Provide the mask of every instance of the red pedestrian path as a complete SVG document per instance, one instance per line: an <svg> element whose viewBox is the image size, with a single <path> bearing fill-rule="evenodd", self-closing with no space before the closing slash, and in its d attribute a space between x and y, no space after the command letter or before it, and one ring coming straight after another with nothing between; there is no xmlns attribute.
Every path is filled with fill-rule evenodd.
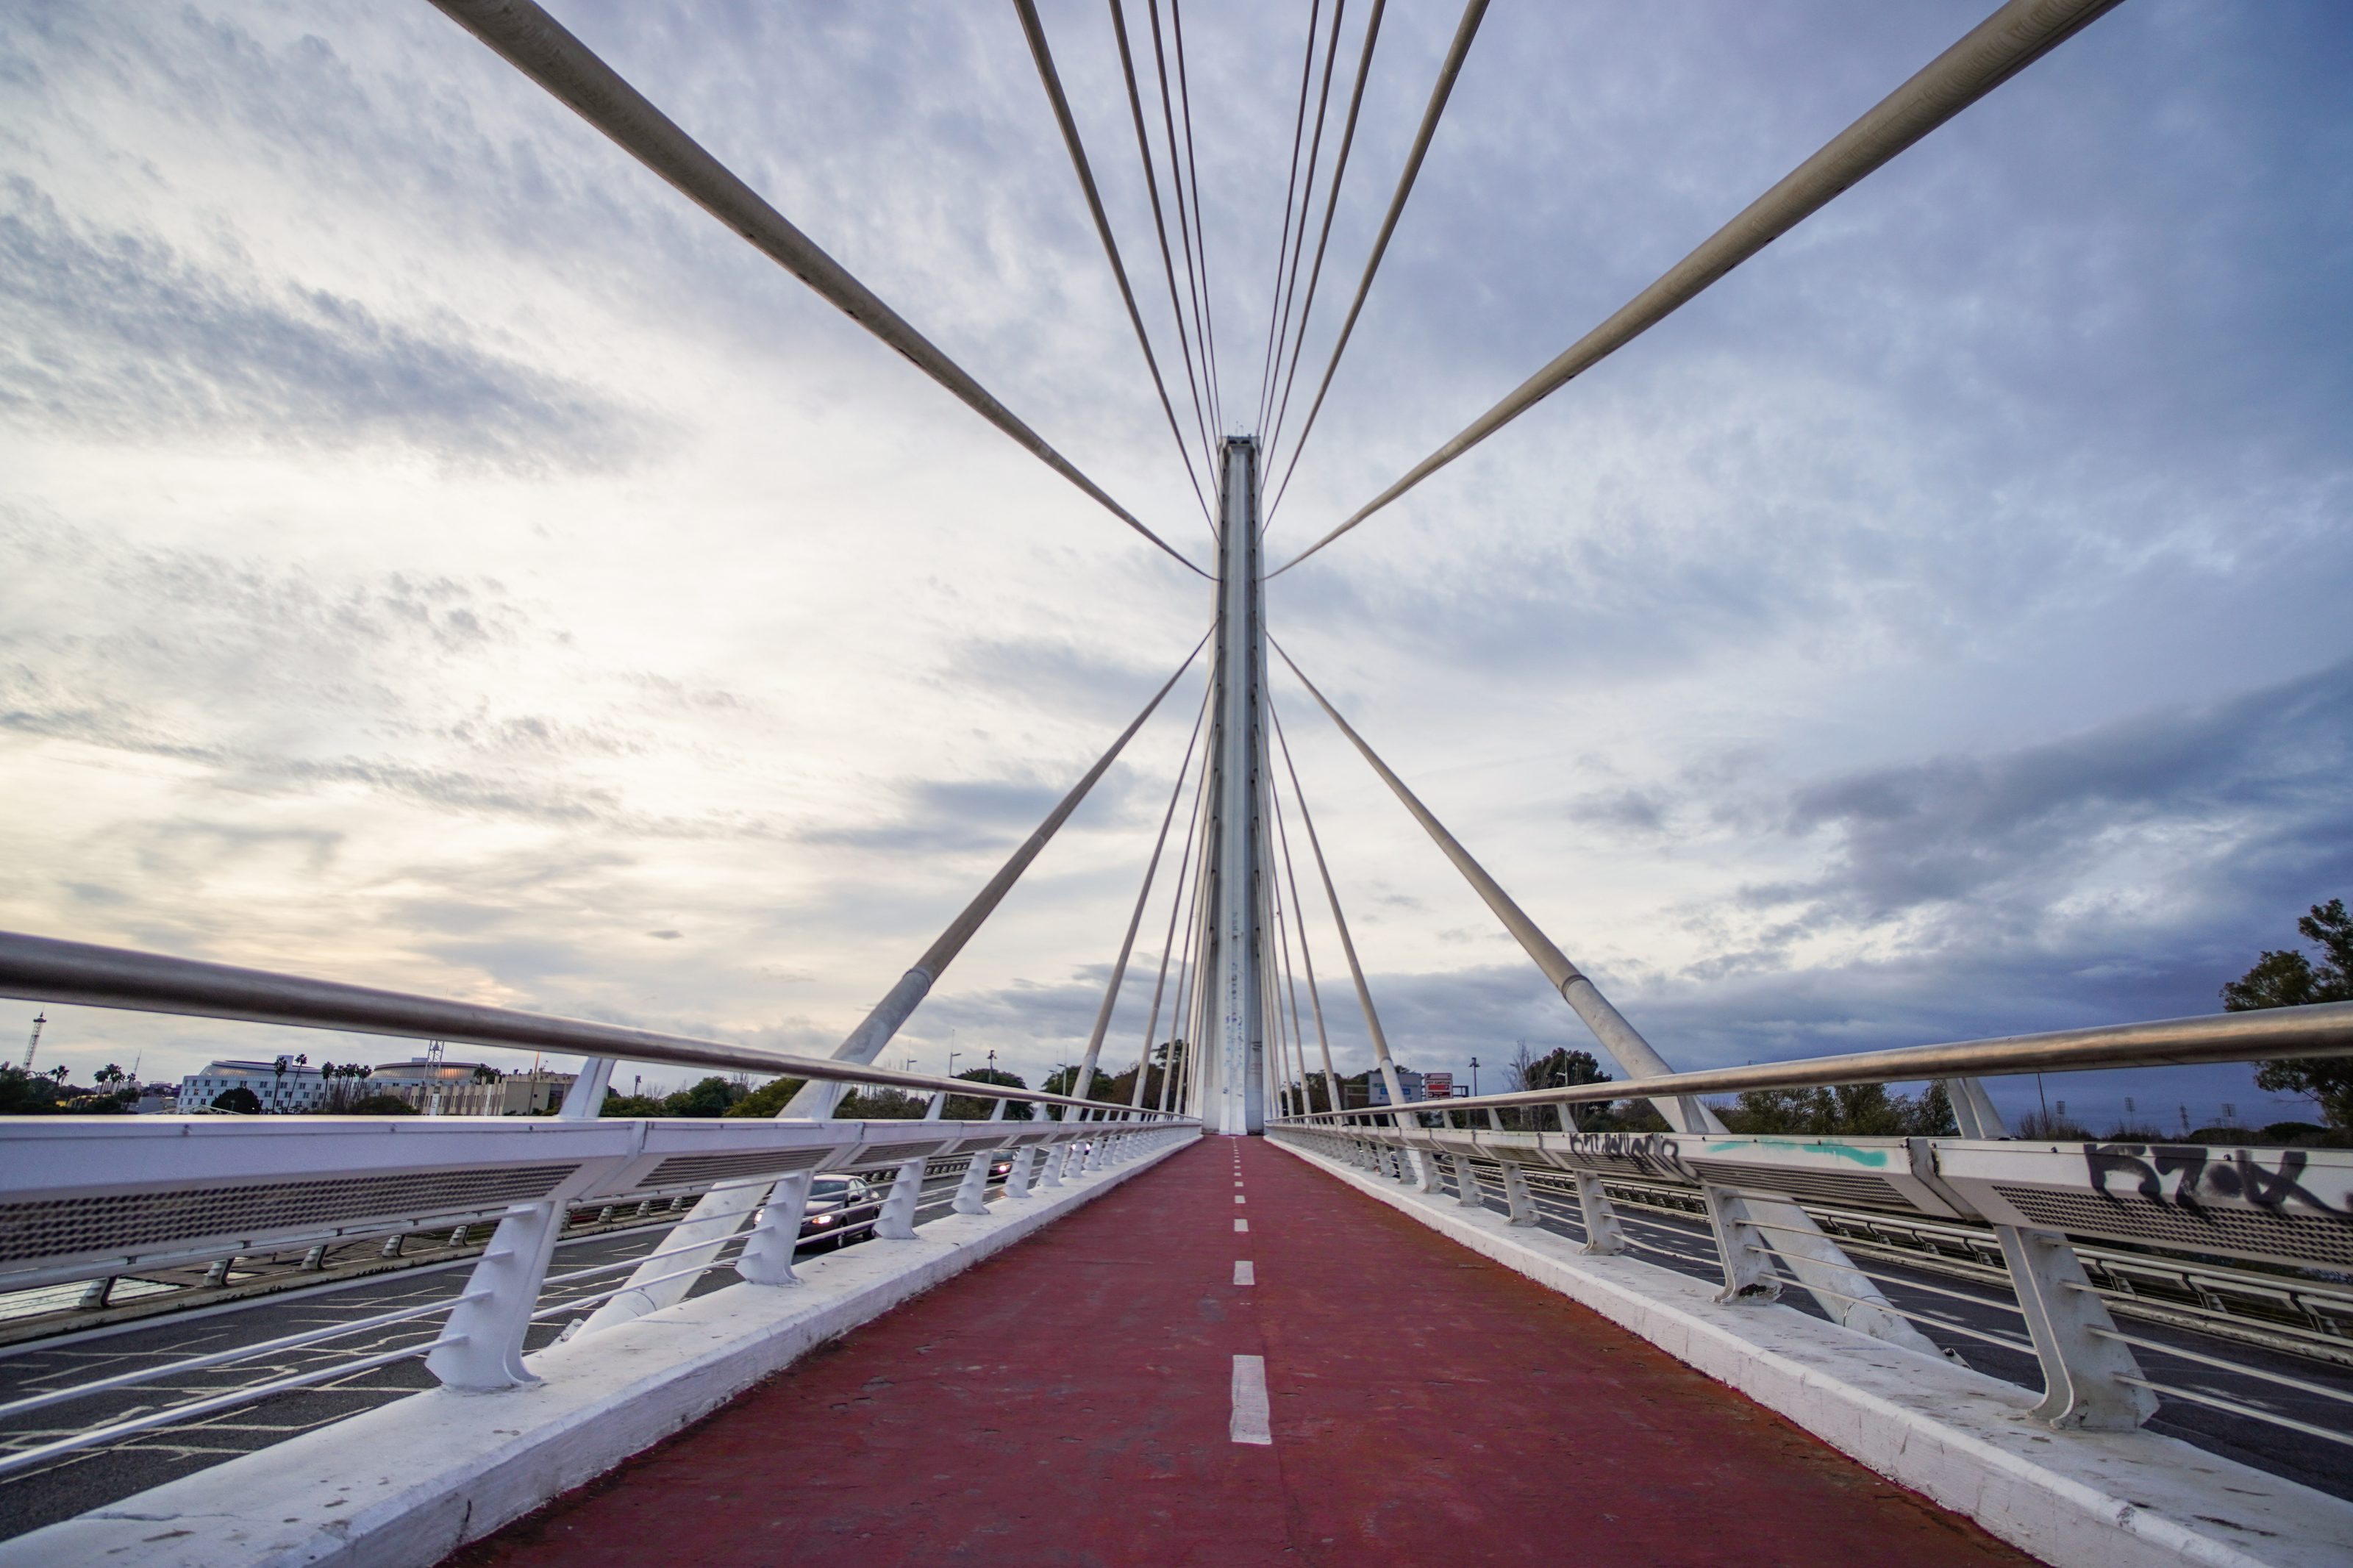
<svg viewBox="0 0 2353 1568"><path fill-rule="evenodd" d="M1905 1491L1584 1309L1482 1258L1261 1140L1213 1138L1183 1151L1018 1246L805 1359L702 1424L451 1560L469 1568L957 1564L1689 1564L1991 1565L2031 1563L1969 1523ZM1238 1444L1229 1435L1233 1357L1263 1356L1271 1409L1271 1445ZM1252 1261L1257 1283L1234 1285L1236 1260Z"/></svg>

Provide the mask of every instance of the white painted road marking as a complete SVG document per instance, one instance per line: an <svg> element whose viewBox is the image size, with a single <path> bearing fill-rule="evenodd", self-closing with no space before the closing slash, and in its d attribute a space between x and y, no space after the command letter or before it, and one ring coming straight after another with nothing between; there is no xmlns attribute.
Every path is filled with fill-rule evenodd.
<svg viewBox="0 0 2353 1568"><path fill-rule="evenodd" d="M1232 1358L1230 1438L1234 1443L1271 1446L1271 1415L1263 1357L1252 1355L1236 1355Z"/></svg>
<svg viewBox="0 0 2353 1568"><path fill-rule="evenodd" d="M1240 1194L1236 1194L1233 1200L1236 1205L1242 1205L1246 1204L1246 1197Z"/></svg>
<svg viewBox="0 0 2353 1568"><path fill-rule="evenodd" d="M1253 1263L1250 1260L1237 1260L1234 1265L1233 1284L1237 1286L1252 1286L1255 1282Z"/></svg>
<svg viewBox="0 0 2353 1568"><path fill-rule="evenodd" d="M1247 1233L1249 1229L1249 1221L1245 1218L1237 1217L1234 1221L1234 1230L1238 1233Z"/></svg>

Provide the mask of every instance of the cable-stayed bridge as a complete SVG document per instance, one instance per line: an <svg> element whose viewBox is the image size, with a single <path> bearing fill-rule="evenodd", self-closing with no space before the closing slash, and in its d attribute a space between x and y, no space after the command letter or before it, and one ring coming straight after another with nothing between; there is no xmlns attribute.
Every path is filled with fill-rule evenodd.
<svg viewBox="0 0 2353 1568"><path fill-rule="evenodd" d="M2010 0L1457 435L1293 552L1266 542L1487 8L1466 4L1325 363L1299 375L1385 6L1373 0L1352 69L1341 72L1342 0L1313 7L1258 384L1224 403L1179 6L1108 10L1155 226L1140 268L1122 254L1035 4L1013 5L1206 530L1198 556L1108 493L546 13L525 0L435 0L455 22L1199 580L1208 625L1124 729L825 1058L24 934L0 934L0 993L28 1000L570 1054L585 1065L552 1119L58 1117L14 1121L0 1142L0 1290L64 1292L50 1331L0 1341L0 1563L849 1562L1715 1562L1719 1560L2322 1563L2353 1553L2353 1156L2340 1151L2012 1137L1983 1084L2003 1075L2353 1054L2353 1004L2148 1022L1707 1070L1678 1071L1291 658L1266 622L1264 584L1311 560L2100 16L2116 0ZM1616 1077L1417 1102L1399 1075L1285 729L1286 715L1333 724L1557 994ZM1197 667L1207 679L1085 1048L1060 1093L883 1066L892 1041L1132 742ZM1941 1086L1951 1131L1903 1136L1737 1136L1709 1099L1740 1091L1930 1081ZM600 1115L621 1061L706 1067L797 1082L775 1118L693 1121ZM1356 1009L1381 1092L1353 1104L1334 1059L1326 1007ZM923 1121L837 1115L854 1089L923 1096ZM1164 365L1145 319L1155 258L1179 354ZM1150 996L1140 1039L1111 1030L1128 985ZM1305 909L1327 917L1337 952L1311 952ZM1603 1129L1587 1108L1648 1107Z"/></svg>

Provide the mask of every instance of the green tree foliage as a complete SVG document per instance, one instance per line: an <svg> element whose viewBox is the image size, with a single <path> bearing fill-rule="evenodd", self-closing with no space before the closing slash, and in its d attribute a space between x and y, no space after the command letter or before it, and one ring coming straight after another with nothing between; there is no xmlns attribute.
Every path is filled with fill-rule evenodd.
<svg viewBox="0 0 2353 1568"><path fill-rule="evenodd" d="M2315 905L2297 922L2302 936L2320 948L2324 958L2316 964L2300 949L2264 951L2243 976L2221 986L2221 995L2227 1011L2242 1011L2353 1000L2353 919L2340 898ZM2255 1082L2268 1092L2303 1095L2316 1101L2330 1127L2341 1132L2353 1131L2353 1058L2293 1058L2259 1062Z"/></svg>
<svg viewBox="0 0 2353 1568"><path fill-rule="evenodd" d="M26 1115L52 1113L57 1108L58 1085L45 1075L29 1074L14 1066L0 1067L0 1115Z"/></svg>
<svg viewBox="0 0 2353 1568"><path fill-rule="evenodd" d="M807 1081L791 1078L777 1078L752 1090L727 1109L723 1114L728 1117L773 1119L781 1113Z"/></svg>
<svg viewBox="0 0 2353 1568"><path fill-rule="evenodd" d="M994 1100L976 1096L950 1095L943 1113L945 1118L953 1120L985 1120L991 1116L997 1102ZM1026 1081L1019 1076L1003 1069L982 1067L956 1074L958 1079L1017 1089L1027 1089ZM1033 1107L1020 1102L1008 1102L1004 1114L1006 1120L1023 1121L1033 1119Z"/></svg>
<svg viewBox="0 0 2353 1568"><path fill-rule="evenodd" d="M690 1088L670 1094L662 1100L660 1114L674 1117L697 1118L716 1118L723 1116L747 1092L741 1087L722 1076L704 1077Z"/></svg>
<svg viewBox="0 0 2353 1568"><path fill-rule="evenodd" d="M237 1086L225 1090L216 1096L211 1103L214 1110L242 1114L259 1114L262 1109L262 1103L259 1096L249 1088Z"/></svg>
<svg viewBox="0 0 2353 1568"><path fill-rule="evenodd" d="M622 1095L609 1088L599 1113L604 1117L652 1117L665 1115L665 1100L658 1097L637 1095Z"/></svg>
<svg viewBox="0 0 2353 1568"><path fill-rule="evenodd" d="M359 1098L350 1107L349 1114L373 1116L419 1115L417 1109L401 1097L388 1093L375 1093Z"/></svg>
<svg viewBox="0 0 2353 1568"><path fill-rule="evenodd" d="M835 1116L847 1120L922 1120L928 1109L928 1099L889 1087L857 1090L843 1098L837 1108Z"/></svg>
<svg viewBox="0 0 2353 1568"><path fill-rule="evenodd" d="M1611 1082L1611 1075L1600 1069L1598 1060L1589 1051L1557 1048L1540 1057L1531 1055L1525 1042L1520 1043L1515 1056L1504 1066L1505 1090L1514 1092ZM1525 1131L1551 1131L1557 1126L1556 1111L1550 1108L1521 1108L1502 1112L1507 1126ZM1571 1118L1581 1130L1598 1130L1614 1125L1610 1101L1582 1102L1571 1108Z"/></svg>
<svg viewBox="0 0 2353 1568"><path fill-rule="evenodd" d="M1729 1131L1746 1135L1862 1136L1951 1135L1956 1129L1949 1101L1939 1083L1917 1098L1895 1093L1881 1083L1795 1089L1771 1089L1743 1091L1732 1106L1716 1108Z"/></svg>

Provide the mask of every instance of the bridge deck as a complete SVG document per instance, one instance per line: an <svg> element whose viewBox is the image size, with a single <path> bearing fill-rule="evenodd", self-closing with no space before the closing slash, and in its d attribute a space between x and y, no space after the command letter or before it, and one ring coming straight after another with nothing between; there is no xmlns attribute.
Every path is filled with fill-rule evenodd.
<svg viewBox="0 0 2353 1568"><path fill-rule="evenodd" d="M894 1563L1169 1564L1525 1563L1984 1564L2031 1561L1596 1316L1456 1246L1259 1140L1208 1139L1022 1244L828 1347L607 1479L459 1554L473 1565ZM1263 1357L1271 1443L1235 1441L1235 1357ZM1255 1284L1235 1284L1237 1260L1254 1265Z"/></svg>

